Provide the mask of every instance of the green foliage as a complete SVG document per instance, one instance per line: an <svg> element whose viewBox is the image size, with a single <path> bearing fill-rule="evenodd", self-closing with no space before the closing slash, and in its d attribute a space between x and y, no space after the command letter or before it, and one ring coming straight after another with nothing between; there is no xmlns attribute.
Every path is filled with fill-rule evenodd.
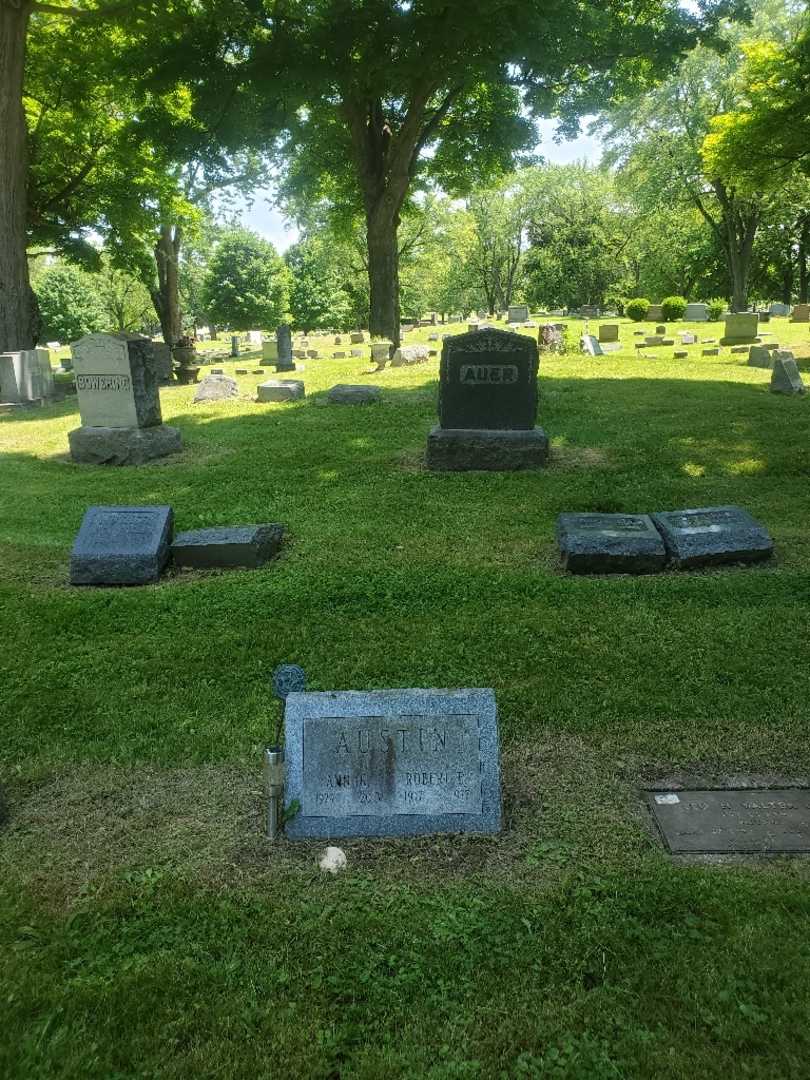
<svg viewBox="0 0 810 1080"><path fill-rule="evenodd" d="M284 261L290 273L289 307L294 327L308 331L330 328L346 331L363 323L368 304L368 280L360 261L358 251L342 239L326 224L294 243L284 254Z"/></svg>
<svg viewBox="0 0 810 1080"><path fill-rule="evenodd" d="M710 321L718 321L723 311L727 309L728 303L725 299L717 298L709 301L707 305L708 313L708 317Z"/></svg>
<svg viewBox="0 0 810 1080"><path fill-rule="evenodd" d="M651 304L650 300L643 298L634 298L625 303L625 315L632 320L637 322L645 320Z"/></svg>
<svg viewBox="0 0 810 1080"><path fill-rule="evenodd" d="M33 285L39 304L42 321L41 339L71 342L89 333L111 329L115 326L105 310L103 300L99 293L98 280L78 267L63 263L57 263L44 269L34 277Z"/></svg>
<svg viewBox="0 0 810 1080"><path fill-rule="evenodd" d="M276 327L284 319L288 305L289 275L283 260L278 256L272 244L247 229L236 228L224 231L212 254L205 279L203 301L206 309L215 323L234 330L269 329Z"/></svg>
<svg viewBox="0 0 810 1080"><path fill-rule="evenodd" d="M663 312L664 321L672 322L682 319L687 306L687 300L681 296L672 295L664 298L661 304Z"/></svg>

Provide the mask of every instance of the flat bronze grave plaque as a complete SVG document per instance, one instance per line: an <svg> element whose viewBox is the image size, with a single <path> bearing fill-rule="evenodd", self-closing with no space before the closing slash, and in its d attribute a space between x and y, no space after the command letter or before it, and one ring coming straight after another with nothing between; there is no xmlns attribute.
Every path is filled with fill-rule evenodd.
<svg viewBox="0 0 810 1080"><path fill-rule="evenodd" d="M647 802L667 846L672 853L810 853L810 789L776 789L692 790L672 792L646 792Z"/></svg>

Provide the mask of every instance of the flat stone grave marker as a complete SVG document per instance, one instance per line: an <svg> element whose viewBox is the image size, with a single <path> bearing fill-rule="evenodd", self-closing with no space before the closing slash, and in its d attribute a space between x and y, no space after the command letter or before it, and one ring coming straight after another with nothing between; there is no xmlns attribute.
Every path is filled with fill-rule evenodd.
<svg viewBox="0 0 810 1080"><path fill-rule="evenodd" d="M496 700L493 689L397 689L290 694L286 701L285 732L287 836L292 839L319 837L420 835L442 833L497 833L501 827L500 766Z"/></svg>
<svg viewBox="0 0 810 1080"><path fill-rule="evenodd" d="M70 583L74 585L140 585L156 582L169 557L173 528L173 512L171 506L91 506L86 512L72 549L70 560Z"/></svg>
<svg viewBox="0 0 810 1080"><path fill-rule="evenodd" d="M364 405L376 403L381 400L381 387L371 385L337 384L328 391L327 400L330 404L351 405Z"/></svg>
<svg viewBox="0 0 810 1080"><path fill-rule="evenodd" d="M548 458L548 439L542 428L535 426L537 406L538 345L531 336L490 328L444 339L441 358L438 409L439 423L427 436L427 464L430 469L457 471L474 469L500 471L542 467Z"/></svg>
<svg viewBox="0 0 810 1080"><path fill-rule="evenodd" d="M238 397L239 391L236 380L226 375L212 372L203 379L199 384L192 400L192 404L220 401Z"/></svg>
<svg viewBox="0 0 810 1080"><path fill-rule="evenodd" d="M679 336L681 344L685 345L694 344L697 342L697 334L690 332L680 332L678 336Z"/></svg>
<svg viewBox="0 0 810 1080"><path fill-rule="evenodd" d="M187 531L177 534L171 547L172 558L176 565L197 568L259 568L276 556L281 546L284 530L282 525L274 523L237 526L219 526Z"/></svg>
<svg viewBox="0 0 810 1080"><path fill-rule="evenodd" d="M303 399L305 395L305 383L300 380L268 380L257 385L257 402L285 402Z"/></svg>
<svg viewBox="0 0 810 1080"><path fill-rule="evenodd" d="M670 792L646 792L647 802L667 848L673 853L737 854L772 853L810 853L810 789L761 789L749 788L730 790L682 790Z"/></svg>
<svg viewBox="0 0 810 1080"><path fill-rule="evenodd" d="M674 567L687 568L733 562L757 562L769 558L773 551L773 541L766 529L744 509L734 506L720 506L654 513L652 519L661 533L669 557Z"/></svg>
<svg viewBox="0 0 810 1080"><path fill-rule="evenodd" d="M620 514L584 512L560 514L557 520L556 531L564 568L573 573L649 573L662 570L666 563L666 551L663 540L648 514Z"/></svg>

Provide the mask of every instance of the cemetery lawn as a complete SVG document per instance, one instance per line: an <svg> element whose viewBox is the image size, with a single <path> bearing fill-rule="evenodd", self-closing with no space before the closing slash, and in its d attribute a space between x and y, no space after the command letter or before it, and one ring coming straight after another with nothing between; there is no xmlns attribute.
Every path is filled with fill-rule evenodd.
<svg viewBox="0 0 810 1080"><path fill-rule="evenodd" d="M810 864L806 858L673 859L663 853L640 791L668 777L716 787L740 777L805 784L810 776L808 641L810 634L810 400L769 394L769 373L730 353L675 361L668 347L637 358L632 324L622 322L622 351L595 360L573 356L542 360L540 418L551 439L553 462L544 472L504 475L427 473L420 462L435 413L437 361L371 376L365 359L306 361L307 401L284 406L253 402L258 376L238 378L244 398L193 407L191 387L162 390L164 420L181 428L186 448L179 457L138 469L79 467L66 460L67 432L79 423L74 399L0 421L0 790L0 1073L4 1078L423 1077L445 1080L492 1077L617 1078L806 1078L810 1056ZM285 660L304 665L311 689L494 686L502 727L505 828L502 836L344 842L349 870L334 879L317 871L321 843L267 843L262 836L260 756L276 717L267 675ZM769 565L633 577L566 577L559 571L553 524L560 511L649 511L739 503L769 527L777 550ZM66 585L69 548L88 505L171 503L178 528L281 520L289 529L283 557L262 571L168 574L157 587L79 590ZM326 406L323 391L338 381L381 384L384 403L362 408ZM810 379L810 327L773 319L770 329Z"/></svg>

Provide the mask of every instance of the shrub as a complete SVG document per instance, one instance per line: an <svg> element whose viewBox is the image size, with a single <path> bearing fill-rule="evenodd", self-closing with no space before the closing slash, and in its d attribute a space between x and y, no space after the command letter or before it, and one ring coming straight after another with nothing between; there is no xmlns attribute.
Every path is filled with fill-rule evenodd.
<svg viewBox="0 0 810 1080"><path fill-rule="evenodd" d="M646 318L650 305L650 300L643 298L635 298L628 301L625 306L625 314L634 321L642 321Z"/></svg>
<svg viewBox="0 0 810 1080"><path fill-rule="evenodd" d="M710 321L717 321L720 317L721 313L726 309L727 303L724 299L716 298L708 302L708 317Z"/></svg>
<svg viewBox="0 0 810 1080"><path fill-rule="evenodd" d="M687 304L687 300L681 296L668 296L662 302L663 316L665 321L671 322L682 319L686 310Z"/></svg>

